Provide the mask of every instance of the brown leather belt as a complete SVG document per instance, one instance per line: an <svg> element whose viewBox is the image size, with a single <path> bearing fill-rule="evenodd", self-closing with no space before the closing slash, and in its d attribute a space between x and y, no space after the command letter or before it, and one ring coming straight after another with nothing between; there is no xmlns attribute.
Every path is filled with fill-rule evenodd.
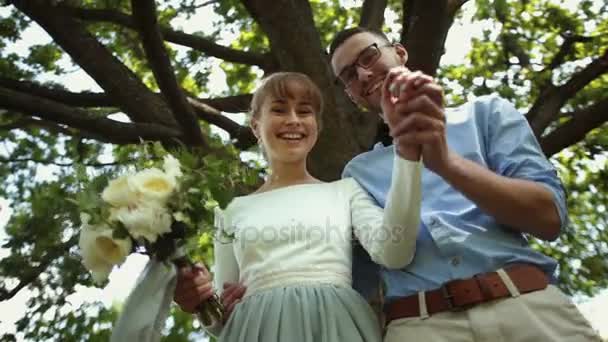
<svg viewBox="0 0 608 342"><path fill-rule="evenodd" d="M508 289L496 272L475 275L471 278L454 280L446 283L438 289L424 292L428 315L446 311L462 311L481 303L511 296ZM515 286L522 294L544 289L549 283L547 275L536 266L524 264L514 264L504 268ZM396 319L421 316L418 298L417 294L399 299L389 304L386 313L387 323Z"/></svg>

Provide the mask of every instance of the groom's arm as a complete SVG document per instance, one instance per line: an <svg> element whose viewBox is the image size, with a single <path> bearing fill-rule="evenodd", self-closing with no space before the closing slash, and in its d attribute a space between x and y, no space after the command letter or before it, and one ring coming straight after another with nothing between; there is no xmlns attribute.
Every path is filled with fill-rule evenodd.
<svg viewBox="0 0 608 342"><path fill-rule="evenodd" d="M533 181L511 178L499 175L476 163L452 153L450 164L441 175L445 180L471 200L483 211L492 216L499 222L522 232L531 234L543 240L555 240L559 234L561 223L553 198L553 194L545 187Z"/></svg>
<svg viewBox="0 0 608 342"><path fill-rule="evenodd" d="M400 108L401 114L390 129L398 144L406 146L422 145L424 163L426 167L443 178L485 212L493 217L499 222L523 233L528 233L544 240L555 240L566 221L564 194L554 170L543 154L523 116L504 100L489 101L486 115L487 127L482 127L488 141L488 162L490 169L460 156L449 148L447 141L444 108L432 100L433 95L425 92L437 92L431 87L421 87L418 93Z"/></svg>

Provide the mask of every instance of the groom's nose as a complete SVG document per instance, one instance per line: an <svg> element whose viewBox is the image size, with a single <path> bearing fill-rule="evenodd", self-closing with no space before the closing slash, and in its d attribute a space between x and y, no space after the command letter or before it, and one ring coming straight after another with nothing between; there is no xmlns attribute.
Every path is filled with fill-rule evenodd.
<svg viewBox="0 0 608 342"><path fill-rule="evenodd" d="M373 74L373 72L369 69L364 68L360 66L356 66L357 76L358 81L363 82L368 81L371 77Z"/></svg>

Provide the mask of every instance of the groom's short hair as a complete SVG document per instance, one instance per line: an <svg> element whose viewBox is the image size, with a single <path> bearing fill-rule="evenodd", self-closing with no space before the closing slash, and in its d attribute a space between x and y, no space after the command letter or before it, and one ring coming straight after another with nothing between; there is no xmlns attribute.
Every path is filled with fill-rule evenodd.
<svg viewBox="0 0 608 342"><path fill-rule="evenodd" d="M354 27L345 29L337 33L334 37L330 45L329 50L329 55L330 61L336 49L340 46L349 38L356 34L363 33L369 33L374 35L386 41L387 43L390 42L387 36L382 32L378 30L371 29L363 27Z"/></svg>

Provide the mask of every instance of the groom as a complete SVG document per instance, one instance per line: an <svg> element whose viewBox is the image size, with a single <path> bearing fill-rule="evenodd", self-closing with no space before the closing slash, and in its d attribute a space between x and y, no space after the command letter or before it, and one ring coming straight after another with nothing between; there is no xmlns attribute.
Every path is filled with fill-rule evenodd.
<svg viewBox="0 0 608 342"><path fill-rule="evenodd" d="M388 124L395 147L376 146L372 151L356 156L345 168L344 175L355 178L383 206L390 183L391 154L420 145L424 162L422 220L413 263L401 270L380 270L385 287L386 342L406 341L423 335L428 341L564 341L600 341L598 337L568 298L554 284L556 261L529 248L525 235L531 235L543 240L555 240L568 221L564 191L554 169L542 152L525 118L508 102L495 96L482 97L455 109L443 109L441 88L432 82L416 87L419 77L405 68L408 52L401 44L391 44L382 33L359 28L353 28L338 33L331 44L330 54L333 71L343 83L346 92L356 103L382 115ZM353 271L354 281L373 273L373 265L360 258L355 260ZM391 78L391 90L401 90L400 101L393 105L387 99L386 89L377 85ZM369 288L357 288L365 294Z"/></svg>
<svg viewBox="0 0 608 342"><path fill-rule="evenodd" d="M444 109L442 89L427 76L406 70L407 51L401 44L391 44L382 33L360 28L353 28L338 33L330 47L332 69L353 101L382 116L387 123L394 142L392 146L377 145L373 150L357 156L345 166L344 177L353 177L383 206L390 184L393 153L408 154L419 150L424 161L422 219L415 258L409 266L400 270L379 269L361 250L355 250L353 270L354 287L367 297L375 292L371 279L379 272L384 284L385 341L392 342L414 339L421 336L430 341L486 341L491 340L516 341L600 341L569 299L553 285L556 262L528 247L525 235L531 235L543 240L554 240L566 224L567 214L563 189L554 169L544 156L525 118L509 103L495 96L483 97L455 109ZM188 312L209 294L208 273L203 276L191 271L180 276L175 301ZM246 289L234 284L221 295L230 312Z"/></svg>

